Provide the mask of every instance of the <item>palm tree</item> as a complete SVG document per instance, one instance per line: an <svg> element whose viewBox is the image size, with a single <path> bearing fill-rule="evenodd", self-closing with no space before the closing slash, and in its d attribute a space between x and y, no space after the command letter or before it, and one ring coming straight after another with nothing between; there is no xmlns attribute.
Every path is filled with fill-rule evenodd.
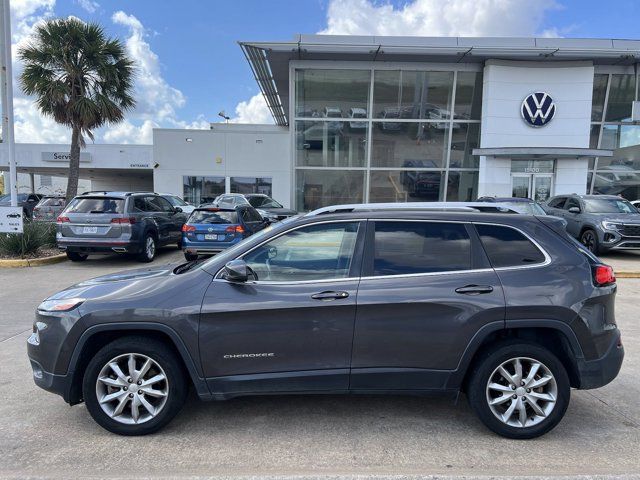
<svg viewBox="0 0 640 480"><path fill-rule="evenodd" d="M131 93L134 73L132 61L126 57L124 45L119 40L106 38L103 28L96 23L85 23L75 18L50 20L36 27L34 34L29 43L18 51L18 56L24 64L24 69L19 79L24 94L36 96L36 104L43 115L51 117L58 123L68 126L72 129L68 182L66 196L68 201L77 194L79 171L80 149L85 146L85 136L93 141L93 130L107 124L114 124L123 120L125 111L136 106Z"/></svg>

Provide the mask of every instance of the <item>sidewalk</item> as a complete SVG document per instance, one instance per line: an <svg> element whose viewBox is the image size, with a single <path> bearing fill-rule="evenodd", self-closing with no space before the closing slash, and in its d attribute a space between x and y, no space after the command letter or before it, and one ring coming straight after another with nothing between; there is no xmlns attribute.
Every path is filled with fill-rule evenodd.
<svg viewBox="0 0 640 480"><path fill-rule="evenodd" d="M612 251L600 256L604 263L611 265L614 269L615 273L618 278L640 278L640 251Z"/></svg>

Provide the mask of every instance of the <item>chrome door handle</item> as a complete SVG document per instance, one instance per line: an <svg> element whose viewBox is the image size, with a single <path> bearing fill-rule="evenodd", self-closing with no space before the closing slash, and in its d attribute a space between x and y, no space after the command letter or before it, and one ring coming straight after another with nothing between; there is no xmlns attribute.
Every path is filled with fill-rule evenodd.
<svg viewBox="0 0 640 480"><path fill-rule="evenodd" d="M322 300L326 300L343 299L349 296L348 292L340 291L324 291L311 295L311 299Z"/></svg>
<svg viewBox="0 0 640 480"><path fill-rule="evenodd" d="M493 287L486 285L467 285L467 286L456 288L454 292L462 294L473 295L484 294L493 292Z"/></svg>

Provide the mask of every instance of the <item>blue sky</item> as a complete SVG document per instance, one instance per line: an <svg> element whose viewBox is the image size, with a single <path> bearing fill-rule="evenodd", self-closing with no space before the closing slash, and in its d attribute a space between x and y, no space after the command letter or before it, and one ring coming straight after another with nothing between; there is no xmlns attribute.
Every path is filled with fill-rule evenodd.
<svg viewBox="0 0 640 480"><path fill-rule="evenodd" d="M223 109L238 121L270 121L260 97L255 98L258 89L237 40L289 40L296 33L351 33L419 35L482 35L493 36L516 35L555 35L573 37L638 38L637 20L640 16L640 2L633 0L611 0L607 2L592 0L418 0L390 1L368 0L183 0L179 2L154 0L12 0L14 23L14 42L18 45L25 40L36 22L47 18L73 16L102 24L109 35L118 36L126 43L142 66L137 92L140 108L129 115L126 124L99 132L96 141L144 143L150 141L151 127L205 127L207 121L218 121L217 112ZM68 132L45 119L39 119L29 98L22 98L16 84L16 136L19 141L64 141Z"/></svg>

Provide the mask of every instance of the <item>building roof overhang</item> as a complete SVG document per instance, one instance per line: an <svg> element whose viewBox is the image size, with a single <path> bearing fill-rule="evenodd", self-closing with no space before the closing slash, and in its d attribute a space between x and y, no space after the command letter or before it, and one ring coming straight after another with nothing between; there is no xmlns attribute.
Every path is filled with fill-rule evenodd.
<svg viewBox="0 0 640 480"><path fill-rule="evenodd" d="M292 41L272 42L239 42L277 125L287 125L289 104L289 62L293 60L372 61L399 62L482 63L490 59L541 61L547 62L559 61L588 60L597 65L633 65L640 60L640 40L608 39L534 38L500 37L422 37L311 35L297 34Z"/></svg>
<svg viewBox="0 0 640 480"><path fill-rule="evenodd" d="M532 158L534 159L557 158L581 158L604 157L613 157L613 151L605 149L583 148L559 147L503 147L499 148L474 148L471 154L479 156L506 157L514 159Z"/></svg>

